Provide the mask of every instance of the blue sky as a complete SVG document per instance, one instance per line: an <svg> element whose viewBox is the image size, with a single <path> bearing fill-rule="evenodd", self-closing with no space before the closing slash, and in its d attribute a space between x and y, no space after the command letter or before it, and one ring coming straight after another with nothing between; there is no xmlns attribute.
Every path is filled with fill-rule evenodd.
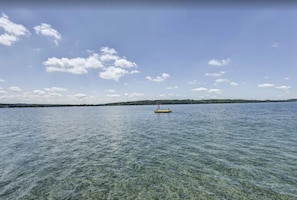
<svg viewBox="0 0 297 200"><path fill-rule="evenodd" d="M41 5L32 7L28 6L24 7L10 6L2 9L0 15L0 103L101 103L153 99L210 99L214 98L249 99L284 99L297 98L297 19L297 13L295 8L272 6L267 7L254 5L247 7L236 5L225 6L217 5L202 6L197 5L180 7L176 6L112 6L66 7L54 5L49 8Z"/></svg>

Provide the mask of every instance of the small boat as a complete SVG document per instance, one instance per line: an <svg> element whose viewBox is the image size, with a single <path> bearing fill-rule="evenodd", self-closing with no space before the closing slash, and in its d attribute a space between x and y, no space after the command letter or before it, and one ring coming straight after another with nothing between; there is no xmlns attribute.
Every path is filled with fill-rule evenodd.
<svg viewBox="0 0 297 200"><path fill-rule="evenodd" d="M167 110L161 109L160 110L160 105L158 105L158 108L153 112L158 113L170 113L173 111L168 108Z"/></svg>

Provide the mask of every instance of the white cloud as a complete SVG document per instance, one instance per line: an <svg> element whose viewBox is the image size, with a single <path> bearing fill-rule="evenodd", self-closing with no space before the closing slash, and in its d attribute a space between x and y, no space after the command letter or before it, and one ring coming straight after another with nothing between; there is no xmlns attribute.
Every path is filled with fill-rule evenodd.
<svg viewBox="0 0 297 200"><path fill-rule="evenodd" d="M44 88L44 89L48 94L49 96L53 96L58 97L63 96L59 93L57 92L64 92L68 90L66 88L56 87L52 87L50 88Z"/></svg>
<svg viewBox="0 0 297 200"><path fill-rule="evenodd" d="M5 82L5 80L1 79L0 78L0 82Z"/></svg>
<svg viewBox="0 0 297 200"><path fill-rule="evenodd" d="M61 39L61 34L56 30L52 28L50 24L42 23L38 26L35 26L34 29L36 33L36 34L40 35L39 34L44 36L53 37L55 40L54 41L57 46L58 44Z"/></svg>
<svg viewBox="0 0 297 200"><path fill-rule="evenodd" d="M52 87L50 88L44 88L44 90L34 90L33 93L38 96L55 97L60 97L63 95L58 92L64 92L68 90L66 88L56 87Z"/></svg>
<svg viewBox="0 0 297 200"><path fill-rule="evenodd" d="M290 80L292 78L288 77L285 77L285 80Z"/></svg>
<svg viewBox="0 0 297 200"><path fill-rule="evenodd" d="M221 92L221 90L219 89L210 89L202 87L198 87L200 88L195 88L191 90L194 91L198 91L198 92L202 91L210 93L215 93L220 94Z"/></svg>
<svg viewBox="0 0 297 200"><path fill-rule="evenodd" d="M100 60L103 62L106 62L113 61L113 62L119 59L119 56L110 54L104 54L100 56Z"/></svg>
<svg viewBox="0 0 297 200"><path fill-rule="evenodd" d="M206 73L205 76L212 76L216 77L224 75L226 72L227 71L221 71L217 73Z"/></svg>
<svg viewBox="0 0 297 200"><path fill-rule="evenodd" d="M102 47L101 50L102 53L105 54L111 54L109 55L117 54L116 50L112 48L106 47Z"/></svg>
<svg viewBox="0 0 297 200"><path fill-rule="evenodd" d="M4 29L4 33L0 35L0 44L6 45L7 46L11 46L14 42L18 41L20 36L22 36L29 35L30 33L23 25L19 24L17 24L9 20L8 16L3 13L2 12L2 16L0 19L0 28Z"/></svg>
<svg viewBox="0 0 297 200"><path fill-rule="evenodd" d="M220 94L222 91L219 89L209 89L208 92L211 93L215 93Z"/></svg>
<svg viewBox="0 0 297 200"><path fill-rule="evenodd" d="M146 80L147 79L151 81L157 82L161 82L165 80L169 77L170 77L170 75L166 73L164 73L160 76L155 77L157 78L151 78L150 76L146 76Z"/></svg>
<svg viewBox="0 0 297 200"><path fill-rule="evenodd" d="M87 96L88 95L81 93L77 93L79 94L75 94L74 97L82 99L82 98L86 98Z"/></svg>
<svg viewBox="0 0 297 200"><path fill-rule="evenodd" d="M136 67L136 63L128 61L128 60L121 58L123 59L117 59L114 64L115 64L116 67L128 68L132 67Z"/></svg>
<svg viewBox="0 0 297 200"><path fill-rule="evenodd" d="M66 88L56 87L52 87L50 88L44 88L45 91L50 92L63 92L68 90Z"/></svg>
<svg viewBox="0 0 297 200"><path fill-rule="evenodd" d="M55 57L49 58L48 59L48 60L43 62L43 63L46 67L46 71L49 72L66 72L74 74L83 74L88 73L87 69L90 68L101 68L104 66L103 65L99 59L98 54L94 54L86 58L76 57L78 58L62 58L60 59Z"/></svg>
<svg viewBox="0 0 297 200"><path fill-rule="evenodd" d="M208 91L208 89L203 87L201 87L192 89L194 91Z"/></svg>
<svg viewBox="0 0 297 200"><path fill-rule="evenodd" d="M21 89L20 88L16 86L11 86L13 87L8 88L14 92L21 92L23 90Z"/></svg>
<svg viewBox="0 0 297 200"><path fill-rule="evenodd" d="M0 36L0 43L7 46L10 46L15 42L19 40L18 37L14 36L15 35L10 35L6 33L2 34Z"/></svg>
<svg viewBox="0 0 297 200"><path fill-rule="evenodd" d="M274 84L267 83L263 84L259 84L258 87L262 88L269 87L273 87L276 85Z"/></svg>
<svg viewBox="0 0 297 200"><path fill-rule="evenodd" d="M235 86L239 85L239 84L235 82L231 82L230 84L231 86Z"/></svg>
<svg viewBox="0 0 297 200"><path fill-rule="evenodd" d="M231 60L231 59L228 58L228 59L219 60L213 59L208 62L209 65L218 66L222 66L230 64Z"/></svg>
<svg viewBox="0 0 297 200"><path fill-rule="evenodd" d="M137 70L134 70L129 73L132 74L141 73Z"/></svg>
<svg viewBox="0 0 297 200"><path fill-rule="evenodd" d="M226 83L231 82L227 79L218 79L214 81L217 83L224 83L225 82Z"/></svg>
<svg viewBox="0 0 297 200"><path fill-rule="evenodd" d="M108 94L107 97L121 97L121 95L117 94Z"/></svg>
<svg viewBox="0 0 297 200"><path fill-rule="evenodd" d="M46 93L46 92L42 90L34 90L33 92L34 94L39 96L47 94Z"/></svg>
<svg viewBox="0 0 297 200"><path fill-rule="evenodd" d="M62 94L55 92L51 92L47 95L50 96L57 97L61 97L62 95Z"/></svg>
<svg viewBox="0 0 297 200"><path fill-rule="evenodd" d="M0 95L3 95L8 93L4 91L3 88L0 87Z"/></svg>
<svg viewBox="0 0 297 200"><path fill-rule="evenodd" d="M99 77L105 79L111 79L117 81L122 77L128 74L135 74L140 72L134 68L138 67L135 62L132 62L123 57L122 58L116 55L117 53L114 49L107 47L101 47L101 54L94 53L86 58L76 57L78 58L61 58L61 59L54 57L50 58L42 63L46 66L46 72L65 72L75 74L84 74L88 73L88 70L92 68L95 69L100 69L103 70L99 72Z"/></svg>
<svg viewBox="0 0 297 200"><path fill-rule="evenodd" d="M108 68L104 70L106 71L100 72L99 77L100 77L104 79L112 79L116 81L117 81L126 74L130 73L124 69L113 67L108 67Z"/></svg>
<svg viewBox="0 0 297 200"><path fill-rule="evenodd" d="M276 88L277 89L288 90L292 87L290 86L279 86L274 88Z"/></svg>

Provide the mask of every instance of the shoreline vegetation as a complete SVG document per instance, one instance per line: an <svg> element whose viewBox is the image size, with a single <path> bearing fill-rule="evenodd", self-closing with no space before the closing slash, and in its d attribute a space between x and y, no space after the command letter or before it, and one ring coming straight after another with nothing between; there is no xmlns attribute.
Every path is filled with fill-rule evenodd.
<svg viewBox="0 0 297 200"><path fill-rule="evenodd" d="M184 104L214 104L235 103L259 103L280 102L297 102L297 99L279 100L255 100L233 99L216 99L198 100L194 100L190 99L178 100L175 99L171 100L142 100L136 101L118 102L114 103L96 104L46 104L14 103L0 103L0 108L14 108L35 107L63 107L94 106L119 106L140 105L157 105L159 104L163 105Z"/></svg>

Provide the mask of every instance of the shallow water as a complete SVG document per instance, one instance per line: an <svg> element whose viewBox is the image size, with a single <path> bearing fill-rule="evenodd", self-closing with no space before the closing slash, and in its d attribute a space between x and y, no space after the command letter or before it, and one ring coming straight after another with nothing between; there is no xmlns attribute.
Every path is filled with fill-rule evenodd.
<svg viewBox="0 0 297 200"><path fill-rule="evenodd" d="M255 103L251 104L169 105L173 112L169 114L154 114L155 106L68 107L52 108L0 108L0 199L297 199L297 103Z"/></svg>

